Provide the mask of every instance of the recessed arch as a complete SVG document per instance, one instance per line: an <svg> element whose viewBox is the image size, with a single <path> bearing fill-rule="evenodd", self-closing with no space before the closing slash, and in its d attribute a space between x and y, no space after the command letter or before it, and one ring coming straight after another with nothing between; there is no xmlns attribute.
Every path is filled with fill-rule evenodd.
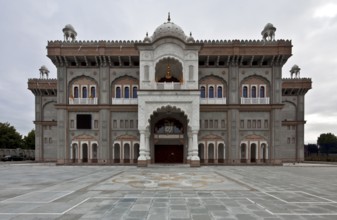
<svg viewBox="0 0 337 220"><path fill-rule="evenodd" d="M147 125L148 127L151 121L154 116L155 113L159 112L163 112L172 113L172 112L183 113L184 117L186 117L187 121L187 124L189 124L190 119L186 113L186 111L185 111L179 107L175 106L167 105L159 107L155 110L151 112L153 113L151 113L149 118L148 119L148 124Z"/></svg>
<svg viewBox="0 0 337 220"><path fill-rule="evenodd" d="M111 82L111 89L112 97L115 98L124 98L126 97L131 98L129 97L133 94L132 89L139 86L139 80L136 78L132 76L126 75L124 75L117 78ZM127 96L126 94L127 92Z"/></svg>
<svg viewBox="0 0 337 220"><path fill-rule="evenodd" d="M182 62L174 57L164 57L156 62L155 67L155 81L158 82L183 82L183 67Z"/></svg>

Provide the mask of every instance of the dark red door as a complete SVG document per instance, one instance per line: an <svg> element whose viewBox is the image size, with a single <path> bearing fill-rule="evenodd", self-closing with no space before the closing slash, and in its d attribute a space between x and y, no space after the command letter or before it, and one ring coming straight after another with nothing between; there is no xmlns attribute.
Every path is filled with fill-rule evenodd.
<svg viewBox="0 0 337 220"><path fill-rule="evenodd" d="M183 163L183 145L155 145L155 163Z"/></svg>

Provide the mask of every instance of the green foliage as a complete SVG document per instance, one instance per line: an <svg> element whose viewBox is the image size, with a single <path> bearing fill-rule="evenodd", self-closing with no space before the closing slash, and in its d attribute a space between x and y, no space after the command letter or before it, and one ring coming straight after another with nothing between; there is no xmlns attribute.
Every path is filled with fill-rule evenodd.
<svg viewBox="0 0 337 220"><path fill-rule="evenodd" d="M28 149L35 149L35 131L34 129L32 130L27 134L28 135L24 137L23 140L24 145L23 148Z"/></svg>
<svg viewBox="0 0 337 220"><path fill-rule="evenodd" d="M337 151L337 138L334 134L330 133L324 133L320 135L317 140L317 145L319 145L319 149L321 153L326 153L324 154L329 155L329 153L336 153Z"/></svg>
<svg viewBox="0 0 337 220"><path fill-rule="evenodd" d="M318 150L319 150L317 145L315 144L308 144L304 146L305 148L305 152L308 154L306 155L318 154Z"/></svg>
<svg viewBox="0 0 337 220"><path fill-rule="evenodd" d="M7 122L5 123L1 123L0 121L0 148L8 148L13 149L18 148L22 148L23 144L22 137L16 130L16 129Z"/></svg>

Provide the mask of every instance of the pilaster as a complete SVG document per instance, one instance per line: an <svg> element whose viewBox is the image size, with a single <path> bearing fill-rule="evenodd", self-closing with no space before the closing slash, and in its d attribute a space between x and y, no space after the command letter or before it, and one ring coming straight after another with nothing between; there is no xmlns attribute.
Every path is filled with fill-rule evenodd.
<svg viewBox="0 0 337 220"><path fill-rule="evenodd" d="M230 65L228 69L229 69L229 74L228 93L228 104L238 104L240 103L239 90L240 92L239 83L239 70L238 65Z"/></svg>
<svg viewBox="0 0 337 220"><path fill-rule="evenodd" d="M109 155L112 154L109 152L110 140L110 122L110 111L106 109L101 109L99 113L100 114L99 133L100 131L99 138L99 142L98 148L99 158L101 158L100 163L108 163L109 159Z"/></svg>

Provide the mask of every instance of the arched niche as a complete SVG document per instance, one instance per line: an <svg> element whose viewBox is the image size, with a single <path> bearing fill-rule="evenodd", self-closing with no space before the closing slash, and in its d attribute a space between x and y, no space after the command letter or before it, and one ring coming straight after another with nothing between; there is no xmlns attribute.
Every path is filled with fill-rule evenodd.
<svg viewBox="0 0 337 220"><path fill-rule="evenodd" d="M157 64L156 62L155 71L155 81L158 82L183 82L183 68L181 63L177 60L173 58L168 57L163 59L161 59Z"/></svg>

